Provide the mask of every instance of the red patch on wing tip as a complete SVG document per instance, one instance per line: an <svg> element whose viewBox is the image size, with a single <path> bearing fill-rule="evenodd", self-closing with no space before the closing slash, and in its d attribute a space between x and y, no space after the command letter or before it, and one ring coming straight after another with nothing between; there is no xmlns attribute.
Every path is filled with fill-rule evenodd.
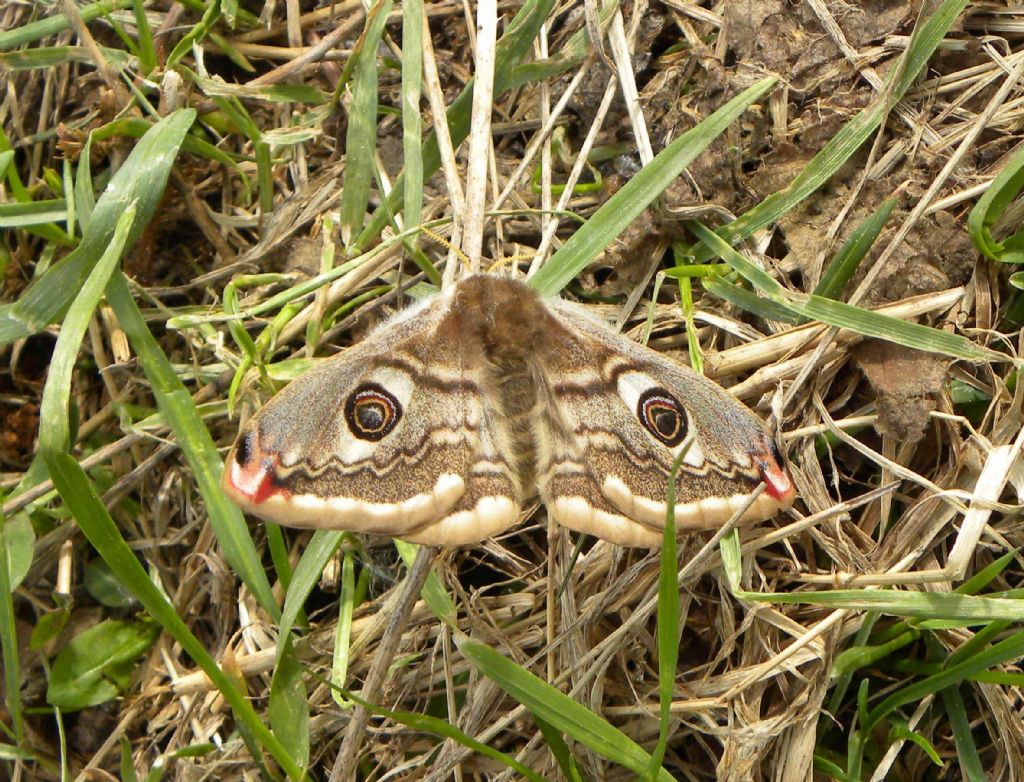
<svg viewBox="0 0 1024 782"><path fill-rule="evenodd" d="M766 492L783 506L788 507L794 500L796 491L793 483L786 470L772 459L763 459L758 462L762 479L766 485Z"/></svg>
<svg viewBox="0 0 1024 782"><path fill-rule="evenodd" d="M274 495L282 495L287 496L288 492L276 484L273 471L274 461L269 458L257 458L249 460L245 468L233 459L226 477L226 482L234 493L248 503L255 504L261 504Z"/></svg>

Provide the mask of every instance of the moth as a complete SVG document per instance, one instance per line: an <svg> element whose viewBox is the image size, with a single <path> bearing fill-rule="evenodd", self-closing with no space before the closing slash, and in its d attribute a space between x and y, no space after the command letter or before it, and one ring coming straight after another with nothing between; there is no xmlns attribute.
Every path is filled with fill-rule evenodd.
<svg viewBox="0 0 1024 782"><path fill-rule="evenodd" d="M559 524L625 546L660 546L665 523L669 470L682 452L676 487L675 519L678 531L719 527L743 507L763 481L765 489L742 515L742 523L762 521L793 502L795 491L776 444L759 418L715 383L664 356L615 333L579 306L557 298L543 298L521 281L492 275L468 276L435 297L400 312L358 344L314 367L282 390L248 422L229 455L221 484L230 498L249 513L283 525L377 533L431 545L471 545L514 526L525 503L537 494Z"/></svg>

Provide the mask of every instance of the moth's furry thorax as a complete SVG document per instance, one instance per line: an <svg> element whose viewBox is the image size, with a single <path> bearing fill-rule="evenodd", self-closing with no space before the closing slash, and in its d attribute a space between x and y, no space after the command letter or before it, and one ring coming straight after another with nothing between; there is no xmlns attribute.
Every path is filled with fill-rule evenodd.
<svg viewBox="0 0 1024 782"><path fill-rule="evenodd" d="M481 346L489 360L497 364L524 363L529 355L536 356L552 339L550 316L537 292L520 281L491 275L475 275L462 281L453 293L452 311L465 337L471 333Z"/></svg>
<svg viewBox="0 0 1024 782"><path fill-rule="evenodd" d="M475 275L462 281L454 292L451 308L453 325L462 331L462 338L468 338L479 346L483 358L491 370L511 448L514 468L522 493L527 496L534 493L537 450L532 424L538 403L538 380L531 364L552 340L550 317L537 293L526 285L516 280L488 275Z"/></svg>

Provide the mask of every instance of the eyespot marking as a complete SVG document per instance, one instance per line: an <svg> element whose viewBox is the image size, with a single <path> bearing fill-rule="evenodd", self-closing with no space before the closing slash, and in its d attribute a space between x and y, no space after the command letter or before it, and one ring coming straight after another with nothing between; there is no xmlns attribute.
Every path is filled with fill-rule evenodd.
<svg viewBox="0 0 1024 782"><path fill-rule="evenodd" d="M391 432L402 416L402 407L396 397L376 383L365 383L353 392L345 402L344 411L345 419L351 433L358 439L373 441L378 441Z"/></svg>
<svg viewBox="0 0 1024 782"><path fill-rule="evenodd" d="M637 405L637 415L642 425L657 439L669 447L678 446L684 439L687 433L688 425L686 414L680 402L665 389L656 387L644 391L639 397Z"/></svg>

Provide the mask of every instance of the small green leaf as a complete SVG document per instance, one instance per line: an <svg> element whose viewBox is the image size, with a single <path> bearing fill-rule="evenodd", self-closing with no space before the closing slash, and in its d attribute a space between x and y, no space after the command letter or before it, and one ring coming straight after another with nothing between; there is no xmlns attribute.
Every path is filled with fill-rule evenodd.
<svg viewBox="0 0 1024 782"><path fill-rule="evenodd" d="M857 646L844 650L833 661L830 676L835 679L849 674L856 670L873 664L888 656L893 652L912 643L920 637L920 632L913 630L909 630L884 644Z"/></svg>
<svg viewBox="0 0 1024 782"><path fill-rule="evenodd" d="M86 589L91 596L104 606L115 609L126 609L137 605L137 601L130 591L116 576L102 559L93 559L86 567L84 575L84 582Z"/></svg>
<svg viewBox="0 0 1024 782"><path fill-rule="evenodd" d="M152 622L131 622L107 620L81 633L62 649L54 662L47 691L47 702L66 711L76 711L103 703L120 694L126 686L133 663L154 643L160 632L159 625Z"/></svg>
<svg viewBox="0 0 1024 782"><path fill-rule="evenodd" d="M8 574L10 581L10 589L14 590L20 585L27 574L32 562L34 554L35 534L28 514L20 511L4 521L0 521L4 525L3 536L3 542L7 555Z"/></svg>
<svg viewBox="0 0 1024 782"><path fill-rule="evenodd" d="M70 606L65 606L43 614L40 618L32 631L30 639L30 649L36 651L40 649L47 643L58 636L65 626L70 616Z"/></svg>
<svg viewBox="0 0 1024 782"><path fill-rule="evenodd" d="M910 729L905 720L893 720L890 733L890 737L895 740L907 740L912 742L925 752L935 765L942 767L943 763L939 755L932 744L921 734Z"/></svg>

